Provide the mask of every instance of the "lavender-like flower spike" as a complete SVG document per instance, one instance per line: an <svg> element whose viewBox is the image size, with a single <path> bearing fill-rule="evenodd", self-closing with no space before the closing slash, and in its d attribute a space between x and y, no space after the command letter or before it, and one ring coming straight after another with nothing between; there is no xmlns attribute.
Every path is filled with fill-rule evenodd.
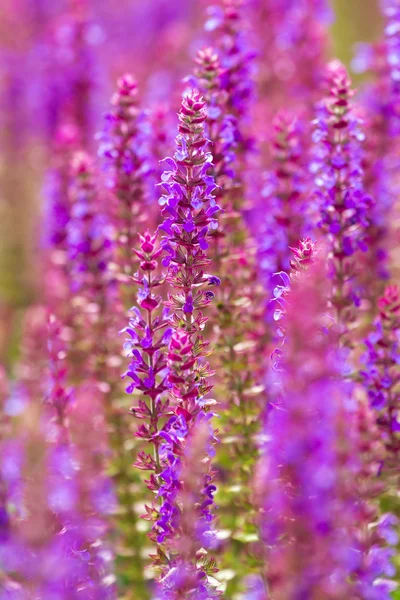
<svg viewBox="0 0 400 600"><path fill-rule="evenodd" d="M154 599L161 600L206 600L219 597L221 593L209 584L207 574L212 574L215 570L213 560L207 561L202 569L197 567L199 552L202 546L208 547L211 540L208 535L210 531L211 509L213 502L213 496L215 489L211 482L209 474L209 464L210 426L206 419L197 422L185 444L186 448L179 474L179 491L176 498L176 505L180 507L174 519L175 529L169 554L170 558L168 569L164 571Z"/></svg>
<svg viewBox="0 0 400 600"><path fill-rule="evenodd" d="M207 136L210 142L213 158L213 171L218 188L215 191L215 195L219 202L225 200L225 192L234 186L236 179L235 166L237 143L235 138L236 118L230 113L229 96L223 85L223 70L218 53L212 46L198 51L195 61L194 78L187 78L194 81L195 87L199 89L204 96L207 104L207 118L205 124Z"/></svg>
<svg viewBox="0 0 400 600"><path fill-rule="evenodd" d="M144 113L139 109L137 83L131 75L127 74L118 80L117 89L111 100L112 110L107 116L106 129L99 148L99 153L104 159L108 186L112 192L114 199L111 209L115 227L116 243L115 261L119 277L123 283L127 283L131 274L131 254L138 234L148 219L148 211L146 207L147 189L147 180L150 173L150 163L148 155L148 139L143 127ZM127 304L131 306L131 301L127 298Z"/></svg>
<svg viewBox="0 0 400 600"><path fill-rule="evenodd" d="M367 392L370 405L376 417L376 423L386 450L382 467L383 472L391 479L392 475L398 484L399 479L400 433L400 398L399 394L400 372L399 368L400 356L399 334L400 330L400 293L397 286L390 286L386 288L384 296L379 300L379 313L373 329L365 341L366 351L362 358L364 366L360 373L361 381Z"/></svg>
<svg viewBox="0 0 400 600"><path fill-rule="evenodd" d="M261 508L260 524L266 555L266 578L271 597L278 600L294 597L313 598L335 598L354 597L389 598L379 577L385 578L390 569L388 558L379 546L379 537L372 535L368 540L364 537L370 513L364 499L359 492L360 463L359 442L356 423L357 403L349 395L349 389L342 380L343 362L337 351L337 338L335 330L325 328L328 291L325 287L325 266L322 258L293 280L286 314L287 336L281 375L283 391L281 406L271 411L265 425L265 438L258 472L257 491Z"/></svg>
<svg viewBox="0 0 400 600"><path fill-rule="evenodd" d="M270 144L272 153L271 168L265 175L264 185L261 193L262 199L259 207L255 209L255 228L257 232L258 246L259 268L267 289L271 288L272 274L276 272L289 269L290 247L295 245L299 239L307 233L305 188L307 179L307 173L304 158L305 151L304 144L304 128L299 117L295 114L281 111L273 121L273 132Z"/></svg>
<svg viewBox="0 0 400 600"><path fill-rule="evenodd" d="M107 237L107 223L101 210L102 208L97 187L95 181L95 169L90 156L83 152L78 152L71 159L71 182L69 191L71 206L71 218L67 228L68 234L68 256L70 263L70 274L72 291L86 298L87 302L96 302L100 304L105 301L99 297L105 294L105 289L110 279L107 270L110 259L111 242Z"/></svg>
<svg viewBox="0 0 400 600"><path fill-rule="evenodd" d="M328 0L249 0L252 6L251 17L256 36L256 43L258 54L256 61L258 86L264 99L261 109L263 118L269 118L283 104L291 108L300 104L310 110L318 92L326 58L329 42L328 26L333 16Z"/></svg>
<svg viewBox="0 0 400 600"><path fill-rule="evenodd" d="M111 334L113 322L119 315L119 306L116 300L116 292L112 273L110 268L112 247L110 227L102 205L101 193L95 181L96 172L91 158L85 152L78 152L72 156L69 192L71 217L67 227L68 237L68 280L73 308L70 312L69 318L74 334L73 352L82 357L77 363L77 367L86 369L85 374L90 374L99 381L110 383L112 361L118 360L118 354ZM112 305L116 312L110 311ZM110 364L106 365L109 358Z"/></svg>
<svg viewBox="0 0 400 600"><path fill-rule="evenodd" d="M239 155L243 155L251 142L244 129L244 120L248 115L250 102L253 92L253 86L251 70L251 64L254 54L247 46L244 18L245 11L248 7L248 0L223 0L223 6L210 6L209 11L209 18L205 26L207 30L215 33L215 43L220 52L221 70L221 86L227 95L227 115L234 116L234 138L239 147Z"/></svg>
<svg viewBox="0 0 400 600"><path fill-rule="evenodd" d="M76 127L72 125L66 125L59 128L55 136L53 147L53 153L51 165L46 175L43 193L45 198L43 233L43 250L42 263L47 275L44 279L44 295L51 310L60 314L65 308L64 304L69 295L69 291L67 267L67 250L68 246L67 237L68 225L71 215L69 188L71 178L70 165L71 158L78 148L79 133Z"/></svg>
<svg viewBox="0 0 400 600"><path fill-rule="evenodd" d="M390 129L391 136L398 136L400 132L400 85L399 81L400 75L400 70L399 66L400 58L400 4L399 0L382 0L382 6L386 19L385 36L386 40L387 60L389 67L389 71L391 83L390 111L389 115Z"/></svg>
<svg viewBox="0 0 400 600"><path fill-rule="evenodd" d="M210 262L205 253L209 243L209 234L219 226L215 218L219 210L212 193L216 186L214 178L207 173L211 165L212 157L206 147L207 141L204 134L204 123L206 118L205 103L197 91L193 90L183 99L179 117L179 134L176 139L177 149L173 158L165 159L166 169L162 177L164 192L159 201L164 219L160 229L167 233L162 242L166 256L163 260L164 266L168 267L167 281L179 292L169 297L169 304L172 309L175 327L186 326L191 333L198 331L203 327L201 313L193 320L192 315L208 305L214 295L211 291L202 291L199 285L220 283L203 273Z"/></svg>
<svg viewBox="0 0 400 600"><path fill-rule="evenodd" d="M80 138L80 142L85 148L89 146L91 137L92 118L91 111L94 76L94 62L90 39L90 30L92 23L89 17L89 3L85 0L70 0L64 12L59 19L54 20L52 34L47 47L49 65L46 84L46 90L44 90L46 114L52 138L59 127L69 123L77 127Z"/></svg>
<svg viewBox="0 0 400 600"><path fill-rule="evenodd" d="M166 192L160 200L165 220L161 227L168 234L162 242L166 257L163 262L168 267L167 280L175 292L169 295L173 333L169 345L168 356L170 395L175 414L166 424L160 435L165 441L160 448L160 457L164 465L159 477L164 481L159 493L162 500L159 518L156 523L157 541L166 545L163 553L167 558L163 563L160 585L165 594L169 588L168 578L177 571L191 571L195 577L190 579L193 590L180 582L171 598L182 598L185 590L190 598L202 597L207 593L213 597L215 593L208 577L214 565L204 557L199 564L198 554L202 548L211 549L213 537L211 526L214 488L210 460L214 435L209 422L212 415L206 396L211 389L209 381L211 373L203 357L209 354L206 343L199 334L207 319L201 312L215 295L207 288L220 283L219 278L203 272L210 262L206 254L211 227L217 225L214 216L219 210L212 195L215 185L214 179L207 174L212 159L206 150L206 140L204 134L205 104L197 91L193 91L183 98L179 119L179 133L176 139L177 150L174 159L165 160L170 168L163 176L163 186ZM173 552L174 547L185 545L185 518L177 495L188 493L181 478L191 461L186 455L188 446L197 428L204 426L209 432L203 460L204 469L196 494L202 500L195 504L195 528L191 542L192 551L183 557Z"/></svg>
<svg viewBox="0 0 400 600"><path fill-rule="evenodd" d="M353 307L360 305L360 292L357 288L355 277L357 272L356 259L358 250L367 250L365 231L368 225L368 210L371 205L371 199L364 193L362 163L363 156L362 143L365 137L351 101L353 93L345 67L338 62L333 62L328 67L327 75L330 91L325 100L319 105L313 138L314 142L314 156L310 167L315 179L317 190L315 195L319 206L321 219L319 224L327 238L329 246L329 276L332 282L331 303L335 310L338 325L342 335L346 335L349 323L355 319Z"/></svg>
<svg viewBox="0 0 400 600"><path fill-rule="evenodd" d="M376 309L377 302L384 290L384 282L390 278L390 249L393 242L392 218L394 207L399 190L396 174L399 168L398 137L400 130L400 88L399 84L400 36L400 6L397 0L381 2L386 21L385 38L380 42L362 50L355 64L359 71L369 70L373 77L372 82L367 85L362 97L362 105L365 111L366 133L366 159L364 163L365 178L364 183L365 189L376 201L369 212L369 225L366 232L368 251L362 260L361 271L361 279L365 286L373 315Z"/></svg>

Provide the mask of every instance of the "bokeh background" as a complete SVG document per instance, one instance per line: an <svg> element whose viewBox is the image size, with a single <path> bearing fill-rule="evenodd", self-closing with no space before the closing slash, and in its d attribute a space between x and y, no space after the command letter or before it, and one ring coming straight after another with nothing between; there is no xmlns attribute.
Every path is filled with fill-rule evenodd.
<svg viewBox="0 0 400 600"><path fill-rule="evenodd" d="M26 308L40 297L40 277L37 257L40 253L42 241L40 232L44 213L46 173L54 150L53 138L58 119L57 110L59 98L68 93L64 88L67 70L77 68L71 48L73 44L70 22L71 11L82 10L83 3L78 0L2 0L0 8L0 290L0 359L8 368L16 358L21 318ZM179 81L191 70L191 59L201 42L206 0L90 0L84 18L90 19L89 44L77 61L82 72L77 74L77 79L87 72L88 85L91 89L88 147L95 147L95 133L101 130L103 118L117 77L126 71L134 73L142 87L144 100L151 106L169 99L170 104L178 106ZM350 66L355 44L375 40L382 34L382 23L377 0L335 0L332 5L336 17L332 25L332 53Z"/></svg>

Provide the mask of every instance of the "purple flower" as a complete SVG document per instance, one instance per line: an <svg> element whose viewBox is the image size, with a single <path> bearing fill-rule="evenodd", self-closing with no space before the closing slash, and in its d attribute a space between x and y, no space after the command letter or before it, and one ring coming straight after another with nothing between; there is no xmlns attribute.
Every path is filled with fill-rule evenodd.
<svg viewBox="0 0 400 600"><path fill-rule="evenodd" d="M314 155L312 166L316 188L315 194L319 207L321 218L319 225L325 233L329 246L329 270L332 283L331 302L336 312L338 325L345 334L348 322L353 319L352 311L355 299L359 294L355 278L357 273L353 254L366 248L366 229L369 223L368 216L372 201L363 191L362 171L363 151L362 142L364 138L360 121L351 102L353 94L346 70L339 62L333 62L328 66L327 79L330 87L329 96L319 105L314 123L317 136L313 149Z"/></svg>
<svg viewBox="0 0 400 600"><path fill-rule="evenodd" d="M361 382L367 393L370 404L376 416L376 422L386 449L386 454L383 468L385 472L389 473L393 470L398 471L397 465L400 454L400 442L398 438L398 427L400 404L397 388L400 380L399 368L400 346L400 300L399 289L395 286L390 286L386 288L384 296L379 300L379 315L376 320L373 329L365 341L366 351L362 357L363 367L360 373Z"/></svg>
<svg viewBox="0 0 400 600"><path fill-rule="evenodd" d="M137 83L131 75L127 74L118 80L117 89L111 100L112 109L106 118L106 126L104 134L100 136L99 155L103 158L107 181L107 185L113 193L113 200L110 206L110 214L114 228L116 240L114 259L119 269L119 275L122 282L127 283L127 278L131 273L131 255L137 235L141 230L148 226L149 210L147 203L148 189L152 175L148 132L145 126L146 116L139 108Z"/></svg>

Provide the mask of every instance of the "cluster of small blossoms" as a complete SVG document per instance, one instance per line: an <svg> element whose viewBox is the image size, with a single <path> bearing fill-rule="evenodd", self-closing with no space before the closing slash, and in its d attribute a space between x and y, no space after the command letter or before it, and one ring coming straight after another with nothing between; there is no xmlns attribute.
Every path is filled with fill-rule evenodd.
<svg viewBox="0 0 400 600"><path fill-rule="evenodd" d="M248 230L243 212L247 203L246 199L244 169L251 142L248 132L248 119L253 87L251 68L253 56L247 46L246 22L247 3L227 0L222 6L209 8L210 17L205 28L212 33L215 47L200 51L196 56L195 79L207 102L206 133L210 140L213 157L213 174L218 187L214 194L223 211L217 230L213 232L211 252L215 257L215 273L224 284L216 290L216 300L212 318L215 323L216 348L211 360L213 369L222 374L215 392L222 407L220 425L222 442L217 455L218 464L225 464L220 496L233 499L234 513L227 511L225 506L220 508L221 526L233 532L240 545L240 568L236 570L236 577L231 581L229 592L233 592L250 563L241 513L249 507L249 472L255 459L256 449L254 438L258 425L257 417L261 390L257 370L261 366L257 358L257 349L260 344L257 325L261 319L264 293L258 281L255 260L255 247ZM223 544L219 550L229 569L231 558L225 551ZM228 486L240 486L241 496L229 493ZM249 518L249 524L255 536L255 528ZM235 464L241 465L239 470L230 469ZM233 440L234 444L224 444L225 439Z"/></svg>
<svg viewBox="0 0 400 600"><path fill-rule="evenodd" d="M362 270L375 273L377 278L370 277L368 283L368 294L374 311L379 297L383 292L384 281L389 279L390 273L389 253L392 241L390 233L391 229L390 221L393 214L393 207L398 195L398 186L395 175L398 168L397 135L399 131L399 90L397 76L399 55L399 7L395 8L395 3L388 2L386 9L383 5L386 20L385 41L369 46L361 45L357 57L353 62L357 71L369 71L373 78L364 91L362 101L365 113L366 134L364 168L365 176L364 183L365 189L376 201L369 211L369 223L366 233L368 251L363 260Z"/></svg>
<svg viewBox="0 0 400 600"><path fill-rule="evenodd" d="M53 146L53 156L51 166L47 174L43 191L46 202L44 212L43 266L52 273L52 277L46 278L44 295L53 312L58 304L69 295L69 290L67 272L67 231L71 210L69 192L69 188L71 176L70 167L71 158L78 148L79 134L75 126L71 125L61 126L56 134Z"/></svg>
<svg viewBox="0 0 400 600"><path fill-rule="evenodd" d="M210 262L205 253L209 245L210 231L217 229L218 223L215 218L220 209L216 203L213 194L216 186L214 178L208 174L212 161L212 156L206 149L207 141L204 134L204 123L206 119L205 102L197 91L193 91L184 97L179 115L179 134L176 139L177 149L173 158L166 158L164 162L166 169L162 177L162 185L164 192L159 201L164 219L159 229L166 233L163 239L162 246L166 255L163 260L163 265L168 268L167 281L180 293L169 296L169 305L172 311L174 324L177 328L184 323L192 333L202 328L203 320L200 312L192 322L193 312L206 307L215 295L210 291L204 292L198 287L206 282L210 286L219 285L218 277L207 277L203 272Z"/></svg>
<svg viewBox="0 0 400 600"><path fill-rule="evenodd" d="M327 53L329 39L327 31L332 15L327 0L270 0L266 3L262 0L251 0L254 10L254 27L258 37L259 56L257 58L257 76L261 91L267 95L268 101L262 109L270 114L272 109L277 110L282 103L297 104L302 98L302 104L307 103L310 108L318 93Z"/></svg>
<svg viewBox="0 0 400 600"><path fill-rule="evenodd" d="M94 70L94 57L91 47L91 31L93 24L88 14L88 0L72 0L59 18L55 18L50 24L51 30L50 38L45 43L43 50L48 51L45 57L45 76L47 87L44 100L47 127L52 138L60 125L70 123L77 127L83 145L87 147L90 143L92 120L92 99L95 75Z"/></svg>
<svg viewBox="0 0 400 600"><path fill-rule="evenodd" d="M228 103L230 94L223 88L223 71L218 52L211 46L198 51L195 60L194 76L187 79L193 81L194 85L203 95L207 105L206 133L211 145L211 149L213 157L213 172L217 186L215 193L218 200L223 197L223 191L233 185L235 178L235 150L237 143L235 139L235 117L229 113Z"/></svg>
<svg viewBox="0 0 400 600"><path fill-rule="evenodd" d="M132 316L125 330L129 337L123 347L132 358L125 376L132 380L125 391L130 394L137 390L148 399L148 403L141 400L130 410L136 419L150 422L141 424L136 433L137 437L154 445L154 459L149 452L139 452L135 465L139 469L153 471L149 484L152 490L157 483L155 475L160 471L159 447L162 441L159 436L159 431L162 427L162 420L170 416L169 402L161 398L162 394L168 390L166 353L172 332L170 327L168 310L163 307L161 297L155 293L164 281L164 276L159 272L157 259L162 251L157 240L157 236L147 233L141 237L140 251L135 251L140 260L140 270L135 276L135 282L138 286L138 306L132 309Z"/></svg>
<svg viewBox="0 0 400 600"><path fill-rule="evenodd" d="M113 292L113 277L109 270L112 248L110 230L95 181L96 173L91 159L85 152L78 152L71 158L69 195L70 207L70 218L67 228L68 281L73 310L69 316L74 338L73 350L88 357L87 364L81 364L91 374L97 373L100 381L107 380L107 374L104 370L107 352L111 353L110 360L112 360L112 347L109 340L111 322L114 316L109 313L111 301L116 296Z"/></svg>
<svg viewBox="0 0 400 600"><path fill-rule="evenodd" d="M148 234L141 238L141 248L136 253L140 261L140 272L133 277L139 287L138 303L126 332L131 336L125 345L132 359L126 375L133 381L127 388L128 394L137 390L148 397L148 402L141 400L132 410L133 416L145 422L138 428L137 437L152 444L154 448L154 457L145 451L138 454L136 465L139 469L152 471L147 487L156 493L156 498L152 505L146 507L146 519L154 522L150 538L157 544L158 550L154 562L161 572L160 593L168 594L170 576L189 561L173 550L179 544L183 534L181 510L177 499L182 490L182 473L185 468L187 443L200 423L208 423L212 415L204 398L211 388L207 381L211 374L203 358L207 353L206 346L198 332L204 328L206 319L201 312L213 296L212 292L201 290L201 285L219 285L219 279L205 274L203 270L210 263L204 251L208 248L209 227L215 223L214 216L219 209L211 194L215 187L213 179L207 174L210 164L210 156L205 150L204 124L205 118L204 103L197 92L193 91L183 99L179 116L180 122L174 159L165 159L170 169L163 176L164 194L160 200L163 210L164 221L160 229L167 233L159 249L155 236ZM197 571L197 550L210 544L208 539L212 514L213 495L212 474L210 466L205 469L195 509L197 540L191 542L198 549L190 555L190 571ZM157 259L163 251L163 265L167 268L166 282L179 293L170 293L167 308L163 307L162 298L154 294L154 289L162 285L166 278L157 272ZM202 568L196 576L198 583L190 597L203 586L209 587L203 580L211 566L204 558ZM182 598L178 588L165 597ZM211 449L213 435L211 429L209 445Z"/></svg>
<svg viewBox="0 0 400 600"><path fill-rule="evenodd" d="M359 307L361 293L357 285L357 251L367 251L366 238L366 229L368 225L368 214L372 199L364 193L362 168L363 152L362 143L365 137L351 100L354 93L351 88L351 83L344 66L337 62L333 62L328 66L327 77L330 89L328 97L319 105L313 138L314 144L312 161L310 167L317 189L315 196L320 212L320 226L325 233L329 248L329 276L332 282L331 303L335 310L337 322L342 334L347 334L349 326L355 317L353 306Z"/></svg>
<svg viewBox="0 0 400 600"><path fill-rule="evenodd" d="M399 368L400 358L399 336L400 326L400 293L397 286L390 286L386 288L384 296L380 299L378 305L379 315L374 324L374 328L365 340L366 352L362 357L364 366L360 374L362 383L367 392L370 405L376 416L376 422L386 451L381 470L386 471L398 478L398 462L400 450L400 398L399 394L400 372Z"/></svg>
<svg viewBox="0 0 400 600"><path fill-rule="evenodd" d="M147 199L147 183L151 170L151 163L148 156L148 138L144 125L145 115L139 107L138 88L136 81L131 75L127 74L120 78L117 84L118 88L111 100L112 109L106 118L106 128L104 134L100 135L101 142L99 150L99 154L104 160L107 187L111 190L113 199L110 211L115 231L116 243L114 259L118 277L122 283L127 283L131 274L131 254L139 231L144 228L143 224L147 221L149 211L146 205Z"/></svg>
<svg viewBox="0 0 400 600"><path fill-rule="evenodd" d="M164 259L163 263L167 268L166 279L173 292L169 293L167 304L171 312L171 327L173 331L168 354L170 396L176 408L176 417L172 417L165 427L168 435L171 424L175 435L167 442L163 451L175 465L178 474L180 460L184 471L189 460L185 452L198 426L211 421L210 402L206 397L211 389L209 379L213 375L204 359L208 354L207 345L200 334L207 320L202 311L206 308L214 296L213 292L201 288L221 284L218 277L206 274L205 270L210 263L206 251L209 246L210 232L218 227L215 217L219 210L212 193L215 188L215 179L208 174L211 162L204 133L204 125L206 118L205 103L197 90L193 90L182 99L174 159L165 159L169 168L162 177L164 193L160 200L164 220L160 228L167 234L163 240ZM210 549L212 536L211 528L214 487L212 483L213 473L211 468L212 444L214 440L213 430L209 424L209 441L204 451L201 489L197 491L196 514L196 536L191 542L192 550L189 554L191 569L203 573L198 590L206 587L212 595L213 585L207 582L212 565L205 556L202 561L202 566L198 567L198 552L203 548ZM182 544L185 520L181 513L175 522L174 515L178 504L169 502L167 497L163 504L167 506L167 518L162 525L171 529L170 545ZM188 558L177 555L164 567L163 578L183 564L188 563Z"/></svg>
<svg viewBox="0 0 400 600"><path fill-rule="evenodd" d="M262 204L254 210L255 214L258 242L258 260L262 278L268 290L271 286L271 274L283 270L287 270L289 266L289 248L295 245L300 238L306 234L307 222L305 195L306 189L306 171L303 157L305 153L304 134L300 118L293 114L282 111L276 117L273 122L273 135L271 141L271 170L266 173L263 188L261 192ZM268 206L268 212L264 216L266 202Z"/></svg>
<svg viewBox="0 0 400 600"><path fill-rule="evenodd" d="M392 136L397 136L400 132L400 86L399 82L400 76L400 70L399 66L400 60L400 4L398 0L382 0L382 7L386 20L385 35L387 58L391 83L390 108L389 118L390 126L390 132Z"/></svg>
<svg viewBox="0 0 400 600"><path fill-rule="evenodd" d="M300 240L295 248L290 248L294 256L289 260L290 269L289 273L282 271L273 275L279 277L281 282L274 287L272 302L277 306L274 311L273 318L275 322L279 322L285 316L288 296L290 297L291 286L293 281L298 279L315 261L318 250L315 243L309 238L305 238ZM284 329L281 323L277 329L277 335L284 340ZM275 350L273 356L279 355L280 351Z"/></svg>
<svg viewBox="0 0 400 600"><path fill-rule="evenodd" d="M245 131L243 122L249 111L249 105L253 91L253 83L251 73L251 64L255 54L247 46L246 26L244 17L247 7L247 0L223 0L222 6L213 6L208 9L209 17L205 26L206 30L214 33L217 47L220 51L221 75L220 73L221 88L227 93L227 113L235 118L233 122L235 143L239 146L238 151L240 155L244 155L250 144L250 140Z"/></svg>
<svg viewBox="0 0 400 600"><path fill-rule="evenodd" d="M61 337L62 328L54 317L50 317L43 335L48 345L48 367L36 376L44 379L42 393L39 385L27 388L29 396L22 397L20 392L19 400L10 398L8 404L17 420L14 424L13 433L20 444L20 458L16 453L17 448L9 442L2 450L2 472L8 480L11 497L11 530L4 546L0 547L2 568L15 576L21 587L21 598L58 596L61 600L74 599L86 593L95 598L113 599L112 554L104 543L107 530L107 517L113 505L113 494L103 470L106 442L100 443L100 429L98 420L101 412L94 396L87 387L73 396L67 386L66 359L67 353ZM73 435L74 416L78 411L80 427L84 430L84 444ZM81 412L86 401L91 409L85 415ZM16 476L21 479L21 484L15 483Z"/></svg>
<svg viewBox="0 0 400 600"><path fill-rule="evenodd" d="M261 507L260 524L266 555L266 579L273 598L288 598L299 591L305 597L343 598L347 595L362 598L388 598L394 583L386 579L395 573L390 560L394 552L386 545L395 543L392 516L386 516L373 524L378 511L369 502L359 451L360 444L357 422L357 401L351 396L352 390L342 379L343 366L335 330L325 328L327 304L324 261L320 259L305 272L300 270L292 285L286 311L286 340L281 378L283 392L280 405L269 412L265 427L265 441L256 484Z"/></svg>

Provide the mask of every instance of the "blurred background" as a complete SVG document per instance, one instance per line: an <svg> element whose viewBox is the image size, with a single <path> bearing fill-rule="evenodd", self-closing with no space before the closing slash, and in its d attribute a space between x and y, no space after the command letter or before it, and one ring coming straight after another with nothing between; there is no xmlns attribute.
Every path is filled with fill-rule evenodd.
<svg viewBox="0 0 400 600"><path fill-rule="evenodd" d="M26 308L40 297L40 278L38 257L43 243L42 234L46 194L46 174L56 151L54 139L63 106L73 111L74 97L90 93L88 114L74 116L86 124L84 145L95 151L95 134L102 129L104 117L116 78L126 71L134 73L138 79L144 104L150 106L161 104L168 98L172 108L181 89L178 84L191 68L191 60L196 49L202 42L204 15L208 0L91 0L86 3L81 0L2 0L0 8L0 310L0 360L9 366L16 355L21 316ZM377 0L335 0L332 5L336 18L331 26L333 54L350 66L354 46L357 42L378 39L382 32L382 23Z"/></svg>

